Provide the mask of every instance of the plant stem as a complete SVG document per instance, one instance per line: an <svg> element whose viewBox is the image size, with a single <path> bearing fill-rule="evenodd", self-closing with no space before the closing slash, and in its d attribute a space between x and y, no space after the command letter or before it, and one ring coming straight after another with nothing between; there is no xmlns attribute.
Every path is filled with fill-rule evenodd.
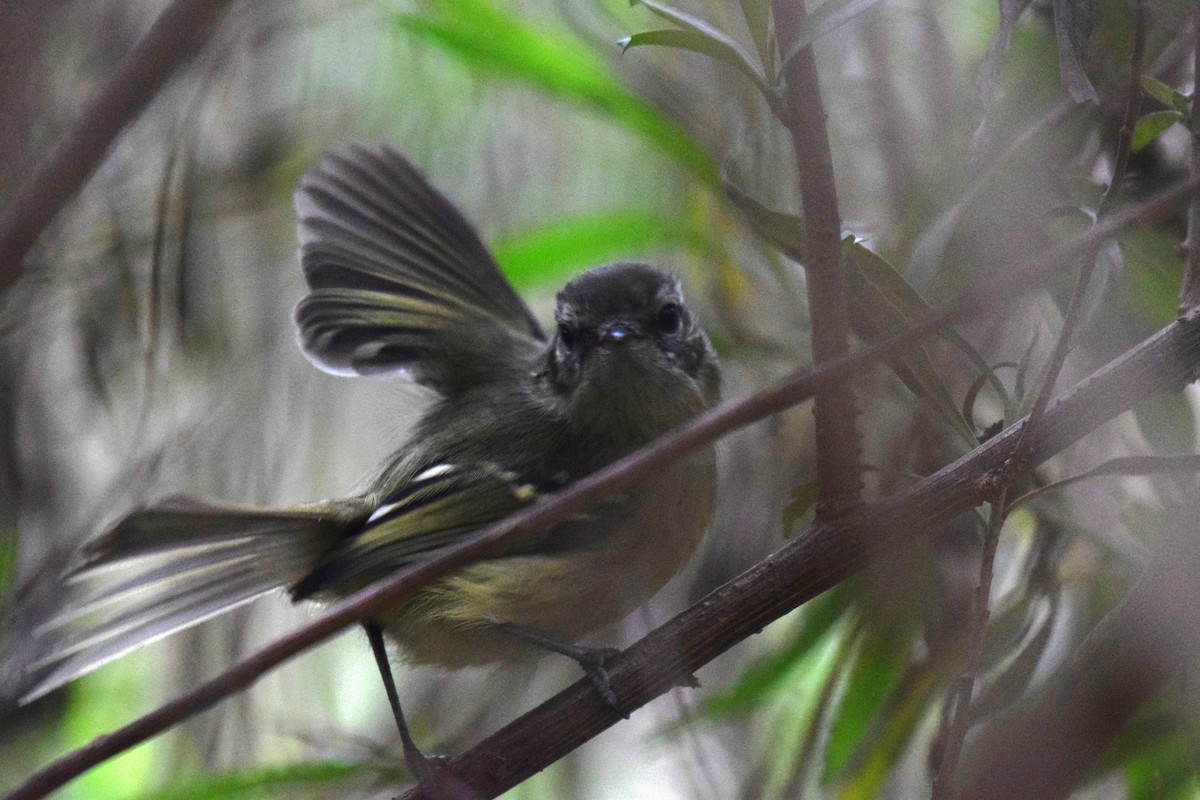
<svg viewBox="0 0 1200 800"><path fill-rule="evenodd" d="M990 618L990 593L993 580L995 556L1001 531L1007 514L1008 487L1004 487L992 501L980 566L980 575L975 594L967 654L967 662L952 691L950 701L953 705L950 725L946 732L942 759L934 775L932 786L932 800L949 800L954 797L954 780L971 714L971 705L976 677L982 660L987 624Z"/></svg>
<svg viewBox="0 0 1200 800"><path fill-rule="evenodd" d="M1183 314L1200 304L1200 187L1194 193L1189 207L1185 249L1186 255L1184 284L1181 292L1179 313ZM1200 179L1200 97L1193 91L1190 120L1191 141L1190 160L1190 174L1193 179ZM1193 3L1192 27L1194 42L1193 65L1193 76L1200 76L1200 0Z"/></svg>
<svg viewBox="0 0 1200 800"><path fill-rule="evenodd" d="M783 77L786 89L786 103L780 117L791 136L800 177L800 188L808 250L805 264L810 315L812 322L813 362L818 365L840 357L849 351L848 283L842 262L840 213L828 133L813 48L810 43L786 63ZM815 401L817 474L819 487L818 516L835 516L858 505L861 492L861 438L857 423L858 410L852 386L843 384L817 395ZM808 15L803 0L771 0L780 50L785 53L803 28Z"/></svg>
<svg viewBox="0 0 1200 800"><path fill-rule="evenodd" d="M20 273L24 257L62 207L76 194L102 161L109 148L128 123L136 118L175 73L207 39L230 0L173 0L118 68L111 81L80 115L79 120L54 147L48 156L25 182L0 221L0 292L14 282Z"/></svg>

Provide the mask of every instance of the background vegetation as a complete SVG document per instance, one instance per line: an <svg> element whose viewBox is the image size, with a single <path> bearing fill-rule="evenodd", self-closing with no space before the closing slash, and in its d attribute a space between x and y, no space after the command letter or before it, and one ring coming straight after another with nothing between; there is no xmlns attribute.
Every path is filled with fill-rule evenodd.
<svg viewBox="0 0 1200 800"><path fill-rule="evenodd" d="M54 579L76 544L140 503L177 492L273 506L345 493L399 443L424 398L406 384L333 378L313 370L295 347L289 313L304 289L296 260L291 188L321 151L349 138L393 143L458 201L542 317L562 280L592 263L638 257L678 269L725 362L728 397L742 397L811 362L808 276L794 257L806 250L791 125L783 84L798 39L777 34L767 2L592 3L449 0L308 3L232 3L195 35L196 54L119 136L98 169L23 260L5 260L0 308L0 593L5 599L0 656L0 789L221 669L312 615L277 596L131 655L28 707L2 695L31 656L32 630L60 598ZM1184 276L1187 203L1094 249L1084 290L1074 290L1081 259L1059 261L1044 286L1015 269L1051 247L1188 176L1197 25L1185 0L830 0L808 9L837 185L853 330L870 342L987 281L1000 282L989 309L855 381L866 501L889 497L951 462L1030 410L1047 378L1063 389L1175 320ZM676 689L510 792L509 797L924 797L955 739L953 701L964 671L976 678L964 761L1009 708L1034 708L1095 653L1096 636L1119 626L1133 585L1165 585L1162 560L1191 567L1199 519L1193 461L1112 459L1197 453L1192 390L1154 395L1013 483L1007 497L930 528L704 667L699 691ZM62 797L148 798L393 796L405 783L394 729L362 637L349 634L284 666L238 697L81 777ZM5 208L57 140L89 121L82 115L166 3L0 2L0 200ZM812 410L804 405L723 439L720 510L703 552L679 581L599 643L625 645L771 553L810 523L818 490ZM1194 600L1195 572L1183 572L1183 588L1134 617L1172 648L1171 666L1124 710L1115 693L1095 753L1071 784L1079 797L1200 797L1200 700L1189 659L1195 648L1188 618L1160 620L1151 610ZM459 753L578 677L573 666L546 660L537 674L404 672L401 689L419 740L431 751ZM996 544L988 626L973 599L990 543ZM1051 362L1073 296L1075 325L1061 377ZM1109 473L1014 504L1019 496L1107 464ZM1103 201L1123 145L1131 150L1123 183Z"/></svg>

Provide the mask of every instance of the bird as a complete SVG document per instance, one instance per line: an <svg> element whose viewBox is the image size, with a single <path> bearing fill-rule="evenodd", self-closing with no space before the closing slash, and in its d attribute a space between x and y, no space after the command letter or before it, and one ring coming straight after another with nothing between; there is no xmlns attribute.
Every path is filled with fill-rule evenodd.
<svg viewBox="0 0 1200 800"><path fill-rule="evenodd" d="M547 332L510 284L467 218L406 158L390 146L352 143L325 154L303 175L294 193L301 263L308 289L293 313L300 349L316 367L341 376L397 375L431 389L434 396L406 439L370 480L344 497L276 510L174 496L135 510L81 547L66 576L74 596L38 633L48 641L46 655L31 667L29 701L142 645L282 588L294 601L339 599L551 495L715 406L721 394L717 355L675 276L643 262L623 262L591 268L569 281L556 296L553 327ZM708 526L715 505L716 463L711 446L691 455L635 489L511 543L501 555L463 566L364 624L414 776L428 775L429 766L404 724L387 643L407 662L456 668L534 658L547 649L577 660L608 702L617 705L602 668L605 652L578 646L578 640L618 621L650 598L689 562Z"/></svg>

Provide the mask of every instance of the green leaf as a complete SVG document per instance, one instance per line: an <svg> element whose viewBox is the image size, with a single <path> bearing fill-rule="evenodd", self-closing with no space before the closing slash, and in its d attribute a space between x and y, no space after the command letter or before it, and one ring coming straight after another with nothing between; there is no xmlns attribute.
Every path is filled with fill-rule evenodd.
<svg viewBox="0 0 1200 800"><path fill-rule="evenodd" d="M771 39L771 12L769 0L739 0L745 22L754 42L766 75L769 82L773 82L772 72L774 52Z"/></svg>
<svg viewBox="0 0 1200 800"><path fill-rule="evenodd" d="M1195 416L1191 402L1184 392L1170 392L1155 395L1139 403L1133 410L1133 415L1142 434L1155 452L1160 454L1189 453L1196 450Z"/></svg>
<svg viewBox="0 0 1200 800"><path fill-rule="evenodd" d="M849 607L850 595L844 584L831 589L804 605L800 613L802 621L790 641L745 668L741 675L729 686L708 696L701 705L702 714L711 718L720 718L753 710L769 698L788 688L784 683L797 665L812 653L845 615Z"/></svg>
<svg viewBox="0 0 1200 800"><path fill-rule="evenodd" d="M1149 75L1144 74L1142 78L1142 88L1153 98L1169 109L1173 110L1186 117L1190 115L1191 107L1191 101L1187 96Z"/></svg>
<svg viewBox="0 0 1200 800"><path fill-rule="evenodd" d="M944 677L939 670L946 663L927 660L909 666L897 683L886 704L856 747L839 780L837 790L831 794L842 800L870 800L884 795L883 788L896 762L911 746L917 726L926 718L932 699L943 683Z"/></svg>
<svg viewBox="0 0 1200 800"><path fill-rule="evenodd" d="M658 16L686 30L703 35L710 39L730 42L734 46L740 48L729 36L700 18L655 0L631 0L631 5L641 5Z"/></svg>
<svg viewBox="0 0 1200 800"><path fill-rule="evenodd" d="M1151 731L1141 730L1142 735L1136 739L1129 735L1135 746L1134 752L1128 754L1122 764L1128 799L1133 800L1194 800L1199 788L1196 774L1194 733L1188 731L1186 723L1161 717L1148 723L1156 728Z"/></svg>
<svg viewBox="0 0 1200 800"><path fill-rule="evenodd" d="M15 528L6 529L0 527L0 592L7 590L15 574L18 537Z"/></svg>
<svg viewBox="0 0 1200 800"><path fill-rule="evenodd" d="M505 275L519 288L557 282L582 268L605 262L637 256L648 251L670 248L683 248L698 254L708 253L709 245L704 236L677 220L635 210L619 210L559 220L516 235L501 238L491 243L492 250Z"/></svg>
<svg viewBox="0 0 1200 800"><path fill-rule="evenodd" d="M751 62L747 53L731 40L714 39L704 34L689 30L671 30L643 31L621 39L618 43L624 53L629 47L652 45L671 47L700 53L732 66L748 77L762 92L768 90L763 76Z"/></svg>
<svg viewBox="0 0 1200 800"><path fill-rule="evenodd" d="M850 667L840 707L831 727L826 751L822 782L827 783L845 767L875 716L895 687L908 662L909 642L907 632L885 631L869 627L865 630L860 646Z"/></svg>
<svg viewBox="0 0 1200 800"><path fill-rule="evenodd" d="M799 262L804 261L806 250L806 236L803 221L797 216L773 210L760 203L727 178L722 175L722 187L729 198L742 213L757 233L790 258Z"/></svg>
<svg viewBox="0 0 1200 800"><path fill-rule="evenodd" d="M1179 288L1182 280L1182 262L1177 253L1178 235L1168 230L1147 229L1127 231L1118 241L1126 268L1120 275L1127 308L1138 310L1147 327L1157 328L1172 321L1177 313Z"/></svg>
<svg viewBox="0 0 1200 800"><path fill-rule="evenodd" d="M789 491L789 499L783 511L782 520L783 533L785 537L790 537L796 524L816 503L819 497L818 484L813 481L792 487Z"/></svg>
<svg viewBox="0 0 1200 800"><path fill-rule="evenodd" d="M604 60L600 59L584 41L566 31L535 26L490 4L487 0L434 0L426 13L400 13L392 16L394 24L400 29L440 47L467 66L490 75L505 75L546 92L587 106L672 156L703 181L716 185L717 177L714 160L690 135L653 106L624 87Z"/></svg>
<svg viewBox="0 0 1200 800"><path fill-rule="evenodd" d="M903 329L930 309L920 296L887 261L850 237L843 240L843 253L851 278L854 303L867 317L872 330L867 332L869 338L881 338ZM904 370L893 369L905 384L916 394L926 400L937 413L961 436L968 447L974 447L978 441L923 348L915 345L901 355Z"/></svg>
<svg viewBox="0 0 1200 800"><path fill-rule="evenodd" d="M359 775L379 775L378 768L339 762L316 762L267 767L214 775L206 775L136 796L137 800L206 800L210 798L222 798L228 800L239 798L290 797L303 786L317 786L339 783Z"/></svg>
<svg viewBox="0 0 1200 800"><path fill-rule="evenodd" d="M843 239L843 254L851 268L858 270L867 281L880 288L892 303L896 305L905 316L910 321L928 312L931 308L921 295L891 263L855 240L851 235ZM939 335L951 342L970 360L980 374L984 375L1008 408L1011 401L1006 388L983 357L972 345L952 330L947 328L939 331Z"/></svg>
<svg viewBox="0 0 1200 800"><path fill-rule="evenodd" d="M843 254L857 300L857 309L867 316L876 338L898 331L929 310L929 306L919 294L890 263L855 240L852 235L843 239ZM756 231L786 255L798 261L804 260L806 238L803 221L799 217L773 210L760 203L723 175L721 184L727 195ZM938 375L923 348L913 347L903 357L904 367L896 373L917 395L927 399L969 446L977 444L976 437ZM940 333L957 346L988 379L1008 407L1009 399L1007 391L986 362L961 336L947 329ZM893 370L899 362L892 360Z"/></svg>
<svg viewBox="0 0 1200 800"><path fill-rule="evenodd" d="M1130 144L1132 152L1137 153L1157 139L1160 135L1177 122L1185 122L1186 118L1180 112L1172 110L1150 112L1136 121Z"/></svg>
<svg viewBox="0 0 1200 800"><path fill-rule="evenodd" d="M804 24L797 33L795 39L787 43L787 50L782 60L784 66L781 71L785 71L787 65L802 50L823 36L868 10L881 0L829 0L808 15Z"/></svg>
<svg viewBox="0 0 1200 800"><path fill-rule="evenodd" d="M998 711L1009 706L1019 698L1028 686L1045 650L1054 627L1056 604L1051 600L1046 614L1040 619L1035 633L1027 639L1016 656L1012 658L999 675L980 695L972 705L972 716L977 719Z"/></svg>
<svg viewBox="0 0 1200 800"><path fill-rule="evenodd" d="M989 45L985 59L979 70L979 80L980 96L986 106L989 106L994 95L996 80L1001 64L1010 50L1017 21L1032 0L1002 0L998 3L1000 17L993 39Z"/></svg>
<svg viewBox="0 0 1200 800"><path fill-rule="evenodd" d="M1016 499L1009 506L1010 511L1048 493L1053 492L1090 478L1105 476L1148 476L1161 474L1195 472L1200 471L1200 455L1185 454L1181 455L1121 457L1109 460L1090 470L1035 489ZM1191 411L1189 403L1186 409L1177 405L1172 411L1177 426L1190 429L1194 424L1182 420L1184 410L1190 419ZM1173 440L1174 447L1191 447L1185 443ZM1180 393L1172 396L1182 397L1186 404L1186 397ZM1156 408L1151 414L1158 413Z"/></svg>

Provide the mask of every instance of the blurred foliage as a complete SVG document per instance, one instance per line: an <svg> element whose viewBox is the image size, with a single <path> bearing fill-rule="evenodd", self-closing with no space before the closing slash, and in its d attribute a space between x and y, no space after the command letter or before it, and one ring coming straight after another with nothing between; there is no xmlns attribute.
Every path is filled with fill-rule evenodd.
<svg viewBox="0 0 1200 800"><path fill-rule="evenodd" d="M29 658L25 634L54 607L54 580L77 542L142 501L178 492L256 503L284 503L343 493L397 445L424 398L417 389L319 375L297 353L289 318L303 285L296 263L290 189L319 152L348 138L389 141L425 168L480 228L504 270L545 318L554 288L592 263L644 257L679 271L726 363L727 396L739 396L809 362L802 261L805 247L794 157L777 119L779 73L794 49L776 43L767 0L581 3L522 0L309 0L295 4L234 4L210 48L124 134L101 169L35 250L23 279L0 304L0 408L7 423L0 453L0 682ZM1091 224L1111 172L1128 80L1134 14L1129 0L829 0L813 7L802 38L815 41L840 196L856 336L871 342ZM658 702L511 793L511 797L911 797L927 795L951 683L962 669L984 522L971 514L814 600L703 670L704 691ZM1194 463L1121 460L1195 452L1195 391L1152 399L1040 468L1002 534L973 723L1031 696L1117 602L1181 500L1197 493ZM296 660L237 699L68 786L62 798L386 797L403 783L394 732L363 643L353 635ZM859 380L870 495L883 497L940 468L1033 403L1061 324L1077 265L1061 264L1061 276L1012 313L971 320ZM0 788L207 676L304 618L279 597L126 658L27 708L0 694ZM702 559L610 640L623 644L778 547L809 516L814 502L810 412L805 408L737 434L724 444L720 509ZM0 126L35 164L155 16L161 3L64 1L47 5L33 35L0 41L29 66L25 101ZM1105 247L1059 387L1068 385L1174 318L1182 271L1183 213ZM1186 176L1194 84L1187 2L1150 3L1142 106L1120 207ZM1079 797L1184 798L1200 792L1200 692L1183 679L1138 713L1079 789ZM538 675L405 672L401 687L418 739L432 750L458 752L576 676L549 659ZM3 173L0 200L11 198L21 176Z"/></svg>

